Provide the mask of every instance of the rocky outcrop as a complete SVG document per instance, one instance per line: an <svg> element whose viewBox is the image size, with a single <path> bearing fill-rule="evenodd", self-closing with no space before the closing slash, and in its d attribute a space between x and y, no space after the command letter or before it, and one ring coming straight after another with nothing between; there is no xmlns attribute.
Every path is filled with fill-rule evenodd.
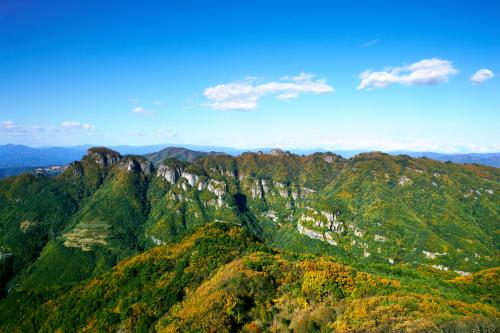
<svg viewBox="0 0 500 333"><path fill-rule="evenodd" d="M185 172L184 171L181 175L181 177L185 178L190 186L193 187L198 181L200 177L197 175L191 173Z"/></svg>
<svg viewBox="0 0 500 333"><path fill-rule="evenodd" d="M285 151L281 149L277 148L273 148L275 149L270 149L272 150L268 153L271 155L276 156L289 156L293 155L288 151Z"/></svg>
<svg viewBox="0 0 500 333"><path fill-rule="evenodd" d="M327 218L327 224L328 228L330 231L338 233L342 233L344 230L343 222L339 221L337 221L337 214L330 213L330 212L321 211L322 215Z"/></svg>
<svg viewBox="0 0 500 333"><path fill-rule="evenodd" d="M277 215L275 211L271 210L267 211L261 214L264 216L270 219L274 222L276 222L278 218L277 219Z"/></svg>
<svg viewBox="0 0 500 333"><path fill-rule="evenodd" d="M325 240L330 244L336 246L338 245L338 243L334 238L333 234L329 232L326 232L325 235Z"/></svg>
<svg viewBox="0 0 500 333"><path fill-rule="evenodd" d="M20 222L19 230L25 233L30 229L37 224L38 224L38 222L27 220Z"/></svg>
<svg viewBox="0 0 500 333"><path fill-rule="evenodd" d="M198 182L197 189L200 191L207 189L208 185L208 182L205 180L201 180Z"/></svg>
<svg viewBox="0 0 500 333"><path fill-rule="evenodd" d="M356 226L352 224L349 224L348 226L353 232L356 237L358 237L362 238L364 236L364 232L359 228Z"/></svg>
<svg viewBox="0 0 500 333"><path fill-rule="evenodd" d="M267 193L269 193L269 184L267 180L263 179L261 179L261 184L264 195Z"/></svg>
<svg viewBox="0 0 500 333"><path fill-rule="evenodd" d="M323 234L324 233L305 227L299 220L297 224L297 229L299 233L304 235L310 238L319 240L324 241L325 241L331 245L335 246L339 245L336 239L334 239L334 234L330 232L326 232Z"/></svg>
<svg viewBox="0 0 500 333"><path fill-rule="evenodd" d="M263 188L262 181L261 179L257 179L256 181L252 183L251 188L251 194L253 199L264 199L265 196L265 192Z"/></svg>
<svg viewBox="0 0 500 333"><path fill-rule="evenodd" d="M399 186L403 186L410 182L412 180L409 178L405 175L404 175L400 177L398 184Z"/></svg>
<svg viewBox="0 0 500 333"><path fill-rule="evenodd" d="M330 153L325 153L323 157L323 160L328 163L332 163L337 159L341 159L342 157L338 155Z"/></svg>
<svg viewBox="0 0 500 333"><path fill-rule="evenodd" d="M310 207L305 207L307 211L307 215L303 213L300 218L300 221L311 222L315 225L314 226L322 229L326 227L328 232L338 233L342 233L344 230L344 223L340 221L337 221L337 214L332 213L324 211L319 212ZM326 218L326 222L324 221Z"/></svg>
<svg viewBox="0 0 500 333"><path fill-rule="evenodd" d="M107 148L101 147L95 147L87 150L85 157L92 160L96 163L104 167L107 167L115 164L122 159L121 154L113 150Z"/></svg>
<svg viewBox="0 0 500 333"><path fill-rule="evenodd" d="M149 235L150 240L155 244L158 245L164 245L167 244L163 241L157 238L152 235Z"/></svg>
<svg viewBox="0 0 500 333"><path fill-rule="evenodd" d="M160 177L164 178L165 180L171 184L174 184L179 179L181 174L182 174L182 170L180 167L176 166L161 164L163 165L160 165L157 171L157 176Z"/></svg>
<svg viewBox="0 0 500 333"><path fill-rule="evenodd" d="M207 190L211 192L217 196L217 204L220 208L223 204L223 197L226 193L227 190L226 185L224 182L215 180L211 179L213 180L210 180L207 186Z"/></svg>
<svg viewBox="0 0 500 333"><path fill-rule="evenodd" d="M150 175L154 171L154 167L152 163L144 158L137 156L126 156L117 163L118 167L123 170L130 172L138 173L142 172L146 175Z"/></svg>
<svg viewBox="0 0 500 333"><path fill-rule="evenodd" d="M323 234L320 232L304 227L299 221L297 224L297 228L298 232L309 237L309 238L321 240L324 240Z"/></svg>
<svg viewBox="0 0 500 333"><path fill-rule="evenodd" d="M275 182L275 187L278 193L281 197L287 198L289 195L289 190L287 184L277 182L276 184Z"/></svg>
<svg viewBox="0 0 500 333"><path fill-rule="evenodd" d="M439 256L445 256L446 254L445 252L441 253L435 252L437 253L434 253L426 251L422 251L423 253L426 257L426 258L433 259L437 258Z"/></svg>
<svg viewBox="0 0 500 333"><path fill-rule="evenodd" d="M81 162L77 161L73 161L75 162L70 163L64 172L64 174L69 174L74 177L79 177L83 176L83 168Z"/></svg>

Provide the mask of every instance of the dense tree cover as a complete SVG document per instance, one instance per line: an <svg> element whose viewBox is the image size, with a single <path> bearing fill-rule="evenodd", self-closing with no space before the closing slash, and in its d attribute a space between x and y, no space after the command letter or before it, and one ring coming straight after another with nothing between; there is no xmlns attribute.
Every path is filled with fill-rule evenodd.
<svg viewBox="0 0 500 333"><path fill-rule="evenodd" d="M0 330L9 331L79 331L290 331L412 331L469 331L479 327L485 332L498 324L498 269L500 238L499 169L477 165L458 165L379 153L360 154L348 160L331 153L300 156L283 152L273 154L247 153L235 158L226 155L206 156L189 163L167 158L159 168L174 170L170 178L155 172L143 157L124 156L103 147L91 149L81 161L74 162L58 177L24 175L0 180L0 298Z"/></svg>
<svg viewBox="0 0 500 333"><path fill-rule="evenodd" d="M495 291L490 289L490 283L498 287L500 271L496 269L480 272L468 278L450 279L445 276L432 276L432 272L394 272L375 275L347 266L328 256L303 255L274 250L259 241L243 228L224 223L211 223L186 236L180 243L170 246L160 246L122 261L110 271L66 289L41 289L27 293L18 291L0 304L0 330L8 332L45 331L50 332L93 331L172 332L293 331L297 332L375 330L382 332L421 328L430 332L451 331L458 326L464 333L473 327L480 327L486 332L497 327L499 315ZM426 281L432 279L432 289L421 288ZM483 295L491 295L490 305L484 302ZM461 286L460 293L456 293L457 284Z"/></svg>

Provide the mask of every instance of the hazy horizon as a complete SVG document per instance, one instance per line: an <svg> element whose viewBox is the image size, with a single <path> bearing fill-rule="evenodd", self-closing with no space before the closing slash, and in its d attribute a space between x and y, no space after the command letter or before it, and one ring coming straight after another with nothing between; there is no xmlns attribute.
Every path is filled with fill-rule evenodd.
<svg viewBox="0 0 500 333"><path fill-rule="evenodd" d="M277 146L245 147L224 146L210 145L184 144L172 143L162 143L147 145L124 145L88 144L70 145L66 146L62 145L39 145L41 146L8 143L6 144L0 144L0 146L13 145L19 145L31 148L39 149L48 148L75 148L106 147L110 148L125 147L134 149L149 148L152 152L167 148L185 148L190 150L209 151L218 149L222 152L229 151L240 153L246 152L266 151L274 149L281 149L285 151L290 151L294 153L300 153L311 154L317 152L343 152L355 154L369 152L397 153L429 153L447 155L490 154L500 154L500 151L482 152L472 151L468 152L452 151L415 150L397 149L391 150L363 148L348 149L342 148L302 147L304 148L286 147ZM154 150L153 148L159 149Z"/></svg>

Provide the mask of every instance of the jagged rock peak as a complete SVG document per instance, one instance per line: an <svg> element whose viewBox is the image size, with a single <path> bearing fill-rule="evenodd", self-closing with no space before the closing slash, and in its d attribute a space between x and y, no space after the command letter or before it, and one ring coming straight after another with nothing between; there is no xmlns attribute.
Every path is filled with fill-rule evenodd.
<svg viewBox="0 0 500 333"><path fill-rule="evenodd" d="M317 156L321 157L324 161L328 163L332 163L343 159L342 156L331 152L326 152L324 153L314 153L313 156Z"/></svg>
<svg viewBox="0 0 500 333"><path fill-rule="evenodd" d="M290 156L291 154L289 151L285 151L279 148L273 148L269 153L270 155L277 156Z"/></svg>
<svg viewBox="0 0 500 333"><path fill-rule="evenodd" d="M147 175L149 175L154 171L154 167L152 163L148 160L143 157L139 156L132 155L128 155L119 161L118 165L120 169L126 170L130 172L142 172Z"/></svg>
<svg viewBox="0 0 500 333"><path fill-rule="evenodd" d="M116 163L122 159L121 154L115 151L105 147L93 147L88 149L85 156L92 159L97 163L105 167L110 166Z"/></svg>
<svg viewBox="0 0 500 333"><path fill-rule="evenodd" d="M172 184L176 182L179 179L187 165L187 163L171 158L163 161L157 170L156 175L163 178L168 182Z"/></svg>

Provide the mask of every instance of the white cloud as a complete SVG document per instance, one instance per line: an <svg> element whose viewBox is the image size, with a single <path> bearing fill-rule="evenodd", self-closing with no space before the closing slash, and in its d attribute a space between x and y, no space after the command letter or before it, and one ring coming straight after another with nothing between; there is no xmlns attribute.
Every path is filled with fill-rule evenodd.
<svg viewBox="0 0 500 333"><path fill-rule="evenodd" d="M95 126L85 123L81 123L73 121L66 121L62 123L61 126L66 129L81 129L88 130L92 131L95 130Z"/></svg>
<svg viewBox="0 0 500 333"><path fill-rule="evenodd" d="M288 99L297 98L301 93L321 94L334 92L333 88L327 84L325 79L318 79L314 80L312 74L302 73L300 75L292 77L288 76L283 77L277 81L257 84L255 78L248 78L244 81L218 85L205 89L204 95L208 100L207 105L216 110L228 111L231 110L253 110L258 108L258 103L261 98L266 95L274 95L279 99Z"/></svg>
<svg viewBox="0 0 500 333"><path fill-rule="evenodd" d="M11 120L7 120L5 121L1 121L0 124L0 132L11 133L9 134L30 135L35 135L40 133L44 131L44 130L41 126L37 125L20 125Z"/></svg>
<svg viewBox="0 0 500 333"><path fill-rule="evenodd" d="M8 120L6 121L4 121L0 122L1 125L3 129L10 130L14 130L18 128L18 125L12 121Z"/></svg>
<svg viewBox="0 0 500 333"><path fill-rule="evenodd" d="M133 113L142 114L150 114L156 112L153 110L147 109L141 106L137 106L139 107L135 107L132 111Z"/></svg>
<svg viewBox="0 0 500 333"><path fill-rule="evenodd" d="M376 71L368 70L361 73L359 77L361 81L358 87L359 90L377 88L383 88L392 84L399 84L407 86L420 85L432 85L447 82L449 77L458 73L458 70L453 67L450 61L436 58L420 60L410 65L399 67L391 67L387 68L382 71Z"/></svg>
<svg viewBox="0 0 500 333"><path fill-rule="evenodd" d="M476 85L489 80L493 78L495 75L492 70L483 68L479 70L472 75L470 79L473 84Z"/></svg>
<svg viewBox="0 0 500 333"><path fill-rule="evenodd" d="M157 106L162 106L165 104L161 101L154 101L153 104Z"/></svg>
<svg viewBox="0 0 500 333"><path fill-rule="evenodd" d="M372 46L378 43L379 41L379 39L374 39L362 44L363 47L367 47Z"/></svg>

